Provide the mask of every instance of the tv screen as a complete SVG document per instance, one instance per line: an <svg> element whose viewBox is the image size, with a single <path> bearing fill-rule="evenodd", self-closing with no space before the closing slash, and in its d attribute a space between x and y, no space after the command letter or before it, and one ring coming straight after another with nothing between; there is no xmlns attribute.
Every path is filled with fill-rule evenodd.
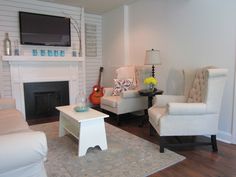
<svg viewBox="0 0 236 177"><path fill-rule="evenodd" d="M71 46L71 38L70 23L70 19L68 18L56 16L38 14L25 12L19 12L20 34L20 40L21 44L31 45L35 45L56 46Z"/></svg>

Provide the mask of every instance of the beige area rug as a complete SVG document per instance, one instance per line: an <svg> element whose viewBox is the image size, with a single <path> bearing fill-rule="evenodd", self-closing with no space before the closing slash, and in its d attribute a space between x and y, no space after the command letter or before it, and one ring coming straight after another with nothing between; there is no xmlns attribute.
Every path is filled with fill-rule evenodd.
<svg viewBox="0 0 236 177"><path fill-rule="evenodd" d="M48 153L48 160L45 164L48 177L142 177L147 176L175 164L185 159L184 157L166 149L164 154L159 153L159 146L111 125L106 123L106 129L108 146L108 150L104 151L94 148L87 152L86 156L80 157L77 156L77 150L78 144L76 140L70 136L65 136L61 138L58 137L58 122L42 124L31 126L31 129L43 131L47 134L49 152Z"/></svg>

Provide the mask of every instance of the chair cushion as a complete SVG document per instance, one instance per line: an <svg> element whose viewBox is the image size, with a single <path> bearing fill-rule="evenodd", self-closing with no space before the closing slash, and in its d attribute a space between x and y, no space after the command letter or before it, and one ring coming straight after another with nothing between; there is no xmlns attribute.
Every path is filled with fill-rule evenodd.
<svg viewBox="0 0 236 177"><path fill-rule="evenodd" d="M136 85L136 81L135 68L134 66L133 66L123 66L125 67L121 67L116 70L117 75L117 79L129 79L129 78L133 80L133 85L135 89Z"/></svg>
<svg viewBox="0 0 236 177"><path fill-rule="evenodd" d="M101 98L101 104L109 106L115 108L119 105L120 101L120 96L105 96Z"/></svg>
<svg viewBox="0 0 236 177"><path fill-rule="evenodd" d="M0 110L0 135L4 134L13 133L21 131L28 131L29 129L29 127L27 123L24 119L22 113L15 109L3 109L5 110Z"/></svg>
<svg viewBox="0 0 236 177"><path fill-rule="evenodd" d="M133 79L114 79L114 86L112 94L112 96L119 96L121 92L126 91L128 91L130 88L131 90L131 88L133 84Z"/></svg>
<svg viewBox="0 0 236 177"><path fill-rule="evenodd" d="M140 97L140 95L138 91L139 90L127 90L129 91L124 91L121 93L121 97L124 98L131 98Z"/></svg>

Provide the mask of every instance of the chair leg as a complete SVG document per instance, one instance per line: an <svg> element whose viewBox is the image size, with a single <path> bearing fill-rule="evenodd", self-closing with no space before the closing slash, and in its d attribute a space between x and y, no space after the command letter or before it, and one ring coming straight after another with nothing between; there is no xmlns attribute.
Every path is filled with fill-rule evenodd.
<svg viewBox="0 0 236 177"><path fill-rule="evenodd" d="M155 132L155 130L153 126L152 127L151 123L149 123L149 134L150 136L154 136Z"/></svg>
<svg viewBox="0 0 236 177"><path fill-rule="evenodd" d="M118 115L116 116L117 126L121 126L120 116Z"/></svg>
<svg viewBox="0 0 236 177"><path fill-rule="evenodd" d="M164 138L166 137L160 136L160 145L159 143L160 147L160 153L164 153L164 145L165 141Z"/></svg>
<svg viewBox="0 0 236 177"><path fill-rule="evenodd" d="M140 124L137 126L142 127L143 127L146 121L148 121L147 118L148 120L147 116L148 118L148 111L146 108L144 111L144 115L141 119Z"/></svg>
<svg viewBox="0 0 236 177"><path fill-rule="evenodd" d="M217 144L216 135L211 135L211 140L212 148L213 152L217 152L218 150Z"/></svg>

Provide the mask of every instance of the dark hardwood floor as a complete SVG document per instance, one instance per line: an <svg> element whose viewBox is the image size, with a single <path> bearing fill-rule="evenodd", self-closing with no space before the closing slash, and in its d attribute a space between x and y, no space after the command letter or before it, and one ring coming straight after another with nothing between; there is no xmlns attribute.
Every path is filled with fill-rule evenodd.
<svg viewBox="0 0 236 177"><path fill-rule="evenodd" d="M186 157L184 161L165 169L150 176L151 177L236 177L236 145L227 144L222 142L218 141L218 152L216 153L212 152L211 146L200 146L188 148L174 149L169 149ZM147 121L143 127L139 127L140 122L140 118L135 117L126 119L124 116L124 119L119 127L120 128L135 135L145 139L156 144L159 144L158 139L158 135L149 136L149 125ZM111 124L117 126L115 119L111 117L105 121ZM197 137L196 139L197 141L201 140L211 141L205 137ZM174 141L170 139L169 141Z"/></svg>

